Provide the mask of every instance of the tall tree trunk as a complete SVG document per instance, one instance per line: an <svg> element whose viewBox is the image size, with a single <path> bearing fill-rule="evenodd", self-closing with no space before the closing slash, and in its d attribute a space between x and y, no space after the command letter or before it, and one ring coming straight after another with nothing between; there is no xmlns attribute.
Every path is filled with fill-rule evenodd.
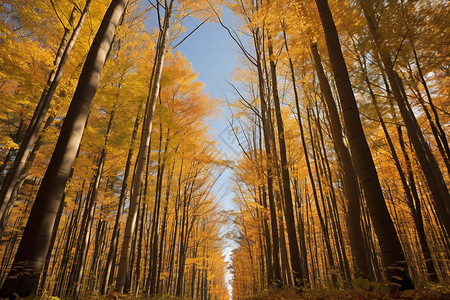
<svg viewBox="0 0 450 300"><path fill-rule="evenodd" d="M160 292L160 280L163 262L163 257L165 236L166 232L167 224L168 213L169 199L171 184L172 179L175 166L175 161L172 165L172 169L168 175L166 191L165 198L164 209L161 228L161 234L159 247L158 260L159 262L158 267L158 271L156 277L156 285L155 294L161 293Z"/></svg>
<svg viewBox="0 0 450 300"><path fill-rule="evenodd" d="M295 72L293 63L289 53L289 48L286 33L283 29L283 33L285 42L286 52L288 53L289 57L288 57L292 83L293 87L294 94L297 113L299 122L301 122L299 103L299 97L295 77ZM301 248L304 256L302 270L303 268L303 275L304 285L308 284L308 266L306 260L306 249L305 244L303 224L302 219L298 218L299 233L301 241ZM297 201L300 209L300 193L298 193ZM302 134L303 145L305 146L304 142L304 138Z"/></svg>
<svg viewBox="0 0 450 300"><path fill-rule="evenodd" d="M341 271L344 275L345 285L348 284L351 277L349 265L340 224L340 220L337 208L337 199L333 185L333 179L324 140L323 131L320 118L320 112L316 101L315 107L318 114L316 117L313 110L311 110L316 121L316 125L318 129L319 138L316 139L320 142L318 148L322 171L328 179L328 192L326 197L327 201L326 201L330 215L331 223L335 239L336 248L341 266Z"/></svg>
<svg viewBox="0 0 450 300"><path fill-rule="evenodd" d="M402 289L408 289L415 288L408 275L408 270L403 250L398 236L388 211L371 153L364 134L360 119L356 101L350 81L347 69L341 48L338 35L330 9L327 0L315 0L324 31L327 44L328 52L337 87L344 118L344 124L348 137L353 160L356 166L356 170L357 174L360 179L371 215L382 253L383 260L386 267L389 281L400 283ZM392 269L397 265L403 266L402 268ZM399 276L401 280L396 279Z"/></svg>
<svg viewBox="0 0 450 300"><path fill-rule="evenodd" d="M23 297L34 294L38 285L39 275L41 271L49 248L51 236L60 202L79 146L92 102L100 80L100 76L110 48L116 28L126 4L127 0L113 0L108 9L97 33L90 49L80 76L79 81L62 127L54 152L37 195L13 264L12 269L9 273L7 278L0 291L0 296L11 296L13 292ZM25 268L29 273L20 272Z"/></svg>
<svg viewBox="0 0 450 300"><path fill-rule="evenodd" d="M325 202L321 180L322 176L319 174L318 159L316 153L315 137L312 131L310 108L307 106L307 116L308 126L309 132L314 164L318 186L319 193L323 207L324 213L322 214L320 203L319 203L317 194L318 193L314 192L314 199L316 210L322 230L324 241L325 239L325 247L327 251L327 257L329 265L331 269L331 277L333 286L337 288L337 279L334 260L333 253L331 246L330 235L328 227L328 223L326 211ZM310 175L311 182L313 179L311 173ZM330 268L326 268L327 270Z"/></svg>
<svg viewBox="0 0 450 300"><path fill-rule="evenodd" d="M129 212L125 229L125 234L122 247L116 286L118 292L123 293L129 265L132 237L135 230L138 205L141 194L143 176L147 159L147 155L150 144L151 131L156 103L159 94L162 71L167 45L167 39L174 0L171 0L168 7L166 7L163 26L159 34L156 52L155 62L153 67L151 84L147 100L139 151L136 159L135 170L133 177L133 185L130 202Z"/></svg>
<svg viewBox="0 0 450 300"><path fill-rule="evenodd" d="M167 133L167 137L165 145L163 157L161 157L162 138L163 134L162 129L162 124L160 124L159 156L158 161L158 166L156 187L156 191L154 207L153 214L152 233L151 250L151 263L150 276L151 280L150 285L150 296L154 296L156 291L157 278L158 250L159 233L160 227L159 223L160 223L162 187L163 187L163 179L165 168L166 161L167 151L169 140L169 136L170 128L168 128ZM163 251L160 248L159 251Z"/></svg>
<svg viewBox="0 0 450 300"><path fill-rule="evenodd" d="M178 189L176 198L175 202L175 206L174 211L175 209L174 228L172 242L170 249L169 260L169 270L168 275L169 273L167 284L167 293L170 293L172 288L172 284L175 256L175 244L177 239L178 227L178 221L181 198L181 186L182 180L183 162L183 158L181 161L179 177L178 178Z"/></svg>
<svg viewBox="0 0 450 300"><path fill-rule="evenodd" d="M260 118L258 124L258 128L259 134L258 133L259 150L260 148L259 155L257 153L255 158L257 162L261 168L257 168L258 172L258 179L261 183L258 187L259 202L267 212L269 208L267 202L267 193L266 188L264 183L265 177L262 167L264 164L264 159L262 149L262 127ZM266 255L267 281L268 286L272 285L273 280L274 276L273 265L272 242L271 241L268 220L270 218L270 214L265 213L263 214L262 225L264 234L266 249ZM256 140L255 137L253 141L255 145L254 148L257 149Z"/></svg>
<svg viewBox="0 0 450 300"><path fill-rule="evenodd" d="M263 43L261 35L259 30L257 30L253 37L257 59L258 87L260 99L261 99L261 122L262 122L265 151L267 162L267 190L270 212L270 219L272 236L273 254L273 284L279 287L283 286L282 285L281 268L280 264L279 249L279 242L277 218L277 214L274 196L272 158L273 160L273 155L271 149L269 129L268 122L266 98L267 98L264 84L265 82L263 72L261 47Z"/></svg>
<svg viewBox="0 0 450 300"><path fill-rule="evenodd" d="M277 126L280 151L280 157L284 199L285 216L288 238L291 264L294 280L294 284L297 286L304 286L303 277L303 273L301 265L299 246L297 237L293 207L292 195L290 185L290 179L287 158L287 153L285 141L285 135L284 126L281 114L280 100L278 92L276 68L274 59L270 59L269 61L271 76L272 88ZM269 39L269 58L273 58L273 51L270 36Z"/></svg>
<svg viewBox="0 0 450 300"><path fill-rule="evenodd" d="M365 252L364 243L361 243L363 236L361 228L360 203L360 194L358 180L356 173L353 167L352 159L349 151L344 142L343 130L341 124L337 107L329 84L324 71L316 44L312 44L311 49L313 56L316 70L322 94L322 99L325 103L330 121L331 131L334 146L341 166L343 171L344 192L348 200L348 207L347 224L352 252L356 262L356 266L360 275L366 277L370 277L370 269Z"/></svg>

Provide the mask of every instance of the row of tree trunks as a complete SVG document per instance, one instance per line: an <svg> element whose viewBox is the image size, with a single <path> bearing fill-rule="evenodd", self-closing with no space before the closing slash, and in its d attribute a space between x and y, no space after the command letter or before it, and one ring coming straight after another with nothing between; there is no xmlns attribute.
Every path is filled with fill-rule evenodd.
<svg viewBox="0 0 450 300"><path fill-rule="evenodd" d="M14 189L19 178L33 149L34 144L46 115L50 107L51 101L62 76L64 68L83 25L86 16L88 12L91 0L88 0L86 3L79 20L71 35L69 28L65 28L65 32L56 55L54 63L55 69L49 75L47 82L24 137L21 143L13 165L9 171L0 193L0 239L3 234L4 228L6 226L7 218L6 210L12 205L12 197ZM68 22L72 27L75 17L75 7Z"/></svg>
<svg viewBox="0 0 450 300"><path fill-rule="evenodd" d="M344 192L348 200L348 206L347 227L349 231L349 236L353 254L356 262L356 265L361 275L370 278L370 271L365 252L364 244L360 242L363 240L360 221L360 194L358 180L352 162L350 153L344 142L343 132L337 107L329 84L322 66L321 59L316 44L312 44L311 49L322 94L322 98L326 104L327 112L331 128L331 132L336 152L343 171Z"/></svg>
<svg viewBox="0 0 450 300"><path fill-rule="evenodd" d="M447 233L450 232L450 202L449 204L450 195L435 157L426 141L414 115L409 105L406 93L404 91L404 86L400 78L396 73L384 39L378 31L378 27L375 20L375 14L372 3L367 1L359 1L364 13L371 34L376 46L376 49L381 58L383 69L387 76L391 90L395 99L410 139L432 195L438 216L440 221L446 229Z"/></svg>
<svg viewBox="0 0 450 300"><path fill-rule="evenodd" d="M256 64L258 76L258 88L261 101L261 119L264 142L267 169L265 173L267 178L267 194L269 202L271 231L272 235L272 250L273 257L272 261L273 265L273 284L276 286L282 286L282 280L279 249L278 224L278 219L274 195L273 170L272 166L273 164L274 154L272 152L271 140L269 130L268 111L266 101L267 101L266 88L264 76L263 59L263 46L264 42L261 35L261 29L258 28L254 33L253 39L257 59Z"/></svg>
<svg viewBox="0 0 450 300"><path fill-rule="evenodd" d="M390 281L399 283L403 289L413 288L413 284L408 275L408 270L403 250L398 236L387 208L385 201L380 201L384 198L375 166L363 131L355 98L342 52L337 32L327 0L315 0L324 30L329 55L343 113L344 124L349 141L353 161L356 167L356 172L360 180L378 239L381 248L383 259ZM401 268L392 268L396 266L401 266ZM399 276L401 280L396 279Z"/></svg>
<svg viewBox="0 0 450 300"><path fill-rule="evenodd" d="M130 204L125 231L125 235L121 252L118 274L116 283L116 287L119 292L123 293L129 270L132 239L136 226L138 207L141 195L143 176L145 170L145 166L148 158L148 149L150 146L151 132L155 108L160 89L160 84L163 65L166 52L168 31L170 26L170 20L174 1L171 0L165 10L163 25L158 37L155 60L153 67L150 86L143 121L143 129L141 135L139 151L136 160L132 183L132 188L130 200Z"/></svg>
<svg viewBox="0 0 450 300"><path fill-rule="evenodd" d="M107 258L106 263L106 267L103 278L101 286L101 293L106 294L109 286L111 285L113 272L115 263L115 259L117 252L118 243L119 235L120 217L122 216L127 192L128 188L128 180L130 172L132 159L133 155L134 146L137 135L138 129L140 122L139 112L141 111L142 103L141 106L136 117L129 148L127 158L119 199L117 212L114 224L112 236Z"/></svg>
<svg viewBox="0 0 450 300"><path fill-rule="evenodd" d="M32 209L11 270L0 291L0 296L11 296L14 292L23 297L34 294L38 286L39 276L44 264L49 249L51 237L58 209L81 139L89 113L90 107L100 80L100 76L113 40L115 31L126 5L126 0L113 0L108 9L92 44L79 79L77 87L62 127L60 135L50 162L41 184ZM30 272L25 274L20 271L23 267Z"/></svg>

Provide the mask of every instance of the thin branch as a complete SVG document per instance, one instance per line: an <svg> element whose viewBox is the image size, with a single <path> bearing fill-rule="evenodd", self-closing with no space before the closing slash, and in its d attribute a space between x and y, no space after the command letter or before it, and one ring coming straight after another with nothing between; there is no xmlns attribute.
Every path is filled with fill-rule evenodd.
<svg viewBox="0 0 450 300"><path fill-rule="evenodd" d="M197 30L206 22L211 18L209 17L206 19L201 23L194 29L185 37L178 43L171 49L173 50L179 46L181 44L190 36Z"/></svg>
<svg viewBox="0 0 450 300"><path fill-rule="evenodd" d="M241 50L246 57L252 64L256 66L256 59L247 51L243 45L241 40L233 34L231 30L223 23L221 18L217 12L209 1L208 2L212 10L216 16L220 25L227 31L230 37L234 40L236 44Z"/></svg>
<svg viewBox="0 0 450 300"><path fill-rule="evenodd" d="M259 118L262 118L259 113L254 107L252 104L251 104L246 100L235 86L235 85L225 79L224 79L235 91L241 99L246 105L247 103L247 108L251 109Z"/></svg>
<svg viewBox="0 0 450 300"><path fill-rule="evenodd" d="M66 28L65 23L64 23L59 15L58 11L57 10L53 1L54 0L50 0L50 2L57 17L60 22L64 28L65 30Z"/></svg>

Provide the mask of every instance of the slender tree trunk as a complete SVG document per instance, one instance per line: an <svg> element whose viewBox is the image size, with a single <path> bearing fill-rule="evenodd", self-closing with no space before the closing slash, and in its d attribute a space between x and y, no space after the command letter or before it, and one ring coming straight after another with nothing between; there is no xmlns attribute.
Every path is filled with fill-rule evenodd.
<svg viewBox="0 0 450 300"><path fill-rule="evenodd" d="M177 278L176 285L175 295L178 297L183 296L184 284L184 278L186 257L186 253L188 248L188 244L190 232L192 227L189 224L189 212L190 204L193 196L193 192L194 184L198 173L197 170L192 180L187 184L185 189L183 203L183 213L181 221L181 228L179 249L178 266ZM195 221L195 217L193 217L191 222L194 223Z"/></svg>
<svg viewBox="0 0 450 300"><path fill-rule="evenodd" d="M258 127L259 133L258 137L260 153L256 154L256 158L257 164L262 168L258 168L258 178L261 183L258 187L258 192L260 203L264 208L265 210L269 209L267 202L267 193L266 188L264 182L264 172L262 169L263 164L264 166L264 161L262 149L262 128L261 121L259 118ZM270 212L268 217L266 212L264 213L262 222L266 247L266 256L267 278L267 282L268 286L271 286L274 279L273 262L272 245L269 228L268 221L270 214ZM254 148L257 149L256 142L256 138L253 143L255 144Z"/></svg>
<svg viewBox="0 0 450 300"><path fill-rule="evenodd" d="M267 162L267 190L270 212L270 219L272 235L273 255L273 269L274 275L273 280L274 280L273 284L281 288L282 283L281 270L279 252L279 242L277 218L277 212L274 197L273 176L272 161L273 157L271 149L267 112L266 96L264 84L265 82L263 73L261 49L262 38L260 36L259 30L257 30L254 36L254 41L257 58L258 86L261 103L261 113L265 151Z"/></svg>
<svg viewBox="0 0 450 300"><path fill-rule="evenodd" d="M177 239L178 227L178 221L181 197L181 184L182 180L183 162L183 158L181 162L179 177L178 180L178 189L176 198L175 203L175 207L174 230L171 247L170 246L169 263L169 273L167 285L167 293L170 293L172 288L172 282L174 266L175 254L175 244Z"/></svg>
<svg viewBox="0 0 450 300"><path fill-rule="evenodd" d="M167 131L167 139L165 145L163 157L161 157L162 138L163 134L162 129L162 123L160 127L159 153L158 164L157 180L156 185L156 191L154 207L153 216L152 232L151 251L151 264L152 268L150 270L151 281L150 284L150 296L154 296L156 291L157 277L157 269L158 259L159 255L157 255L158 251L160 214L161 214L161 198L162 194L163 178L165 169L167 150L168 145L169 141L169 128ZM159 251L163 251L160 248Z"/></svg>
<svg viewBox="0 0 450 300"><path fill-rule="evenodd" d="M299 247L295 225L295 219L293 209L292 193L291 192L289 171L287 159L287 153L285 141L285 135L284 126L281 114L280 100L278 93L277 78L275 62L272 58L269 61L271 76L272 88L277 126L280 151L281 170L282 176L284 200L285 216L288 238L291 264L294 280L294 284L297 286L304 286L303 277L303 272L301 267L301 263ZM271 43L271 38L269 38L269 57L273 57L273 51Z"/></svg>
<svg viewBox="0 0 450 300"><path fill-rule="evenodd" d="M349 151L344 142L343 130L341 124L337 107L329 84L324 71L316 44L312 44L311 49L322 94L322 98L326 104L328 116L330 120L331 132L335 149L341 166L343 171L344 192L348 200L348 207L347 224L352 252L355 258L358 274L365 277L370 276L370 268L365 253L364 243L361 243L363 236L360 222L361 218L360 213L360 194L358 181L356 173L353 167L352 159Z"/></svg>
<svg viewBox="0 0 450 300"><path fill-rule="evenodd" d="M139 151L136 159L135 170L133 178L133 185L130 202L129 213L127 220L118 273L116 287L118 292L123 293L129 265L132 237L135 230L138 205L141 194L143 173L144 173L148 150L150 143L151 132L156 102L158 98L163 65L167 44L167 39L174 0L171 0L165 12L163 27L159 34L155 60L152 73L152 81L148 96L146 107Z"/></svg>
<svg viewBox="0 0 450 300"><path fill-rule="evenodd" d="M279 226L279 231L281 262L282 275L283 281L283 285L287 285L292 286L292 281L290 269L286 240L286 236L285 232L283 214L282 202L282 198L279 191L276 191L276 196L277 208L279 217L278 220Z"/></svg>
<svg viewBox="0 0 450 300"><path fill-rule="evenodd" d="M175 163L172 164L172 169L168 176L167 183L165 198L164 209L161 228L161 234L159 248L160 250L158 256L158 260L159 262L158 267L158 271L156 277L156 285L155 294L159 294L160 292L160 280L163 262L164 245L168 214L169 199L171 184L173 173L175 167Z"/></svg>

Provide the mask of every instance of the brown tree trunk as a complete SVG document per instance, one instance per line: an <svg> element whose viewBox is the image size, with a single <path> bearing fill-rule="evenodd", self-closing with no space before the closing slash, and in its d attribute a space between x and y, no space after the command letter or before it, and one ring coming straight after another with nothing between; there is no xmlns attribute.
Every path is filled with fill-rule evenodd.
<svg viewBox="0 0 450 300"><path fill-rule="evenodd" d="M155 294L157 294L161 292L160 287L160 281L163 262L163 258L165 235L166 233L168 213L169 199L171 184L172 179L175 166L175 161L172 165L172 169L168 176L167 183L165 198L164 209L161 228L161 234L159 248L160 250L158 256L159 265L158 266L158 271L156 277L156 285Z"/></svg>
<svg viewBox="0 0 450 300"><path fill-rule="evenodd" d="M344 143L343 130L341 124L337 107L329 84L322 66L321 60L316 43L311 46L317 74L323 99L326 105L328 114L330 121L331 131L333 142L343 173L344 192L348 200L348 207L347 224L352 252L356 262L356 266L360 275L366 277L370 277L370 269L365 252L364 243L361 243L363 236L361 228L360 203L360 194L358 181L356 173L354 169L350 153L347 147Z"/></svg>
<svg viewBox="0 0 450 300"><path fill-rule="evenodd" d="M167 137L165 145L163 157L161 156L162 144L162 138L163 134L162 129L162 124L160 124L160 132L158 166L156 186L156 191L153 214L151 249L150 250L151 255L150 270L150 296L154 296L156 291L157 276L158 251L159 233L160 227L159 222L160 224L162 190L163 184L163 178L165 169L166 161L167 150L169 142L169 134L170 130L168 127L167 133ZM160 252L163 249L159 249Z"/></svg>
<svg viewBox="0 0 450 300"><path fill-rule="evenodd" d="M274 59L270 59L269 61L271 76L272 88L272 92L274 100L275 112L277 126L280 151L280 157L284 199L285 216L288 238L291 264L294 280L294 284L297 286L304 286L303 277L298 240L296 230L292 196L290 185L290 179L287 158L287 153L285 141L285 135L284 126L281 114L280 100L278 92L276 68ZM271 39L269 36L269 58L273 58L273 51L271 43Z"/></svg>
<svg viewBox="0 0 450 300"><path fill-rule="evenodd" d="M64 189L79 146L92 102L100 80L100 76L110 48L116 28L126 4L127 0L112 0L93 42L87 57L75 92L62 127L60 135L50 162L37 195L13 264L14 265L0 291L0 296L11 296L13 291L23 297L34 294L38 285L39 275L42 269L49 246L54 223ZM20 271L22 267L30 272L25 274Z"/></svg>
<svg viewBox="0 0 450 300"><path fill-rule="evenodd" d="M264 83L265 83L263 72L261 50L263 41L259 30L257 30L253 37L257 59L258 87L261 103L261 121L263 129L263 134L266 158L267 160L267 191L269 203L273 251L273 284L281 288L282 283L281 270L279 252L279 242L277 218L277 214L274 196L273 175L272 161L273 157L271 149L267 112L266 96Z"/></svg>

